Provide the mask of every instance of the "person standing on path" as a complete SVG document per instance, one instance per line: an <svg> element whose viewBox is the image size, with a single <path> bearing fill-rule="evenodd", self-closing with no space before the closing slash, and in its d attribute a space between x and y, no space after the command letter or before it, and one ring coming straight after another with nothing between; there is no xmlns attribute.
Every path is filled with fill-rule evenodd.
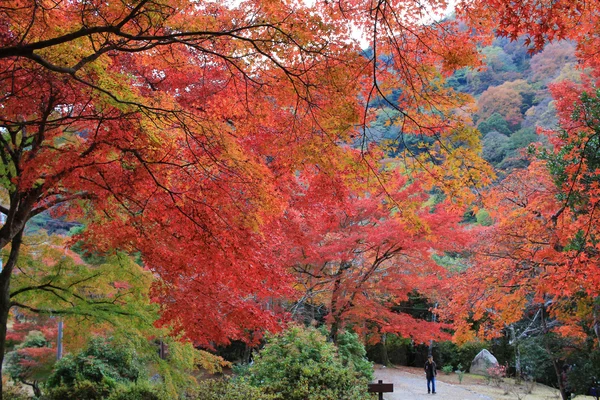
<svg viewBox="0 0 600 400"><path fill-rule="evenodd" d="M426 375L427 381L427 385L428 393L436 394L435 383L435 377L437 373L436 370L436 364L433 360L433 356L429 355L428 359L426 362L424 367Z"/></svg>

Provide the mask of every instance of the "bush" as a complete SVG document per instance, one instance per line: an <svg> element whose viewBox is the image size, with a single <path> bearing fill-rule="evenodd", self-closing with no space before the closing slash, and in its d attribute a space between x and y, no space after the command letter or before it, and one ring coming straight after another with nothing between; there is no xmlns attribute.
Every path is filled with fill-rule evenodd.
<svg viewBox="0 0 600 400"><path fill-rule="evenodd" d="M34 330L29 332L22 343L16 346L14 350L6 354L5 359L5 371L14 382L18 382L32 387L35 396L38 397L42 395L39 382L45 380L50 374L56 358L55 354L55 350L51 348L51 344L46 338L42 332Z"/></svg>
<svg viewBox="0 0 600 400"><path fill-rule="evenodd" d="M500 386L504 381L505 376L506 378L506 367L502 365L495 365L493 366L488 368L487 371L487 377L495 386L500 387Z"/></svg>
<svg viewBox="0 0 600 400"><path fill-rule="evenodd" d="M165 398L160 395L158 391L149 384L137 383L120 387L115 391L111 394L108 400L162 400Z"/></svg>
<svg viewBox="0 0 600 400"><path fill-rule="evenodd" d="M200 381L197 387L197 393L190 398L196 400L271 400L275 399L274 395L268 395L260 388L251 386L245 379L224 379L218 380L212 379L208 380Z"/></svg>
<svg viewBox="0 0 600 400"><path fill-rule="evenodd" d="M345 331L338 336L338 344L337 342L339 356L344 366L350 366L358 374L359 378L368 380L369 381L373 380L373 364L367 360L365 346L360 342L358 334Z"/></svg>
<svg viewBox="0 0 600 400"><path fill-rule="evenodd" d="M51 387L43 398L45 400L62 400L66 399L89 400L102 400L107 398L112 393L116 386L115 383L108 380L105 380L98 382L87 380L77 380L71 385L62 385Z"/></svg>
<svg viewBox="0 0 600 400"><path fill-rule="evenodd" d="M158 389L153 387L149 384L143 383L138 383L119 385L110 380L104 380L100 382L94 382L87 380L78 380L72 386L62 385L53 388L48 391L47 395L42 398L45 400L62 400L66 399L89 400L165 400L166 398L160 393Z"/></svg>
<svg viewBox="0 0 600 400"><path fill-rule="evenodd" d="M449 375L453 370L453 369L452 365L446 365L442 367L442 370L445 375Z"/></svg>
<svg viewBox="0 0 600 400"><path fill-rule="evenodd" d="M493 225L493 221L488 211L484 210L485 209L480 209L476 214L476 219L478 224L484 226L489 226Z"/></svg>
<svg viewBox="0 0 600 400"><path fill-rule="evenodd" d="M97 337L92 339L84 350L75 356L68 355L57 362L55 369L47 381L47 387L51 388L61 386L73 386L80 380L99 383L105 382L106 380L123 383L131 383L137 381L141 374L141 367L138 363L135 351L105 338Z"/></svg>
<svg viewBox="0 0 600 400"><path fill-rule="evenodd" d="M335 399L356 400L369 398L367 391L367 385L369 380L361 369L365 365L361 363L357 365L349 359L358 356L348 357L346 366L338 354L336 347L327 341L324 335L312 328L291 327L280 335L268 338L265 346L255 358L255 362L248 370L250 384L261 389L266 393L274 395L273 399L298 400ZM347 338L345 346L354 339ZM351 353L346 348L343 352Z"/></svg>
<svg viewBox="0 0 600 400"><path fill-rule="evenodd" d="M575 394L588 394L591 387L599 388L597 380L599 376L598 374L600 370L600 351L597 349L591 348L588 353L573 354L575 363L569 371L567 377L567 382Z"/></svg>
<svg viewBox="0 0 600 400"><path fill-rule="evenodd" d="M524 375L536 381L549 385L556 385L557 380L555 370L554 372L552 360L544 346L543 339L539 337L533 337L525 340L519 346L521 357L521 368Z"/></svg>
<svg viewBox="0 0 600 400"><path fill-rule="evenodd" d="M23 388L9 384L7 382L3 382L2 399L7 400L26 400L30 399L29 395Z"/></svg>
<svg viewBox="0 0 600 400"><path fill-rule="evenodd" d="M142 374L142 368L139 364L135 351L130 348L120 345L109 339L98 337L92 339L84 350L75 355L68 355L56 363L55 368L45 385L48 389L48 395L50 399L57 399L71 398L84 400L105 399L121 384L129 385L137 381Z"/></svg>
<svg viewBox="0 0 600 400"><path fill-rule="evenodd" d="M458 376L459 382L460 383L462 383L465 373L464 369L462 364L458 364L456 372Z"/></svg>

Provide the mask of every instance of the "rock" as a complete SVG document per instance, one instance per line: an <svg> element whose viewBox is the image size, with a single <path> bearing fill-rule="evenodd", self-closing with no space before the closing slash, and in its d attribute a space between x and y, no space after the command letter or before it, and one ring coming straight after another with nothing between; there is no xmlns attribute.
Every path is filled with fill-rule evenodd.
<svg viewBox="0 0 600 400"><path fill-rule="evenodd" d="M488 368L499 365L497 360L488 350L484 349L476 355L471 364L470 371L468 371L472 374L484 375L488 375L487 372Z"/></svg>

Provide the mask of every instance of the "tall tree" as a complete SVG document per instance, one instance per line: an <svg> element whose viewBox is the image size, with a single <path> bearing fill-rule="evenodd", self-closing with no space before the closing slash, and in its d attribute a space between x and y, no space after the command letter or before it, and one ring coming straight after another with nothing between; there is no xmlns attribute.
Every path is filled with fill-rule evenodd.
<svg viewBox="0 0 600 400"><path fill-rule="evenodd" d="M260 327L274 327L277 319L261 305L264 299L284 294L290 282L271 250L278 241L261 231L267 222L281 215L285 202L287 181L306 166L335 169L332 159L341 158L348 148L340 145L361 134L355 127L366 126L371 117L364 109L377 96L388 98L403 115L398 121L403 131L438 137L438 158L447 158L453 169L432 162L431 176L442 183L452 170L460 177L444 186L450 194L480 172L472 167L477 155L451 143L473 140L464 130L466 120L458 110L468 99L443 86L443 73L476 61L474 39L451 21L423 25L429 10L440 11L446 3L433 0L425 8L419 0L317 2L311 6L300 2L250 0L237 3L144 0L128 2L64 2L52 4L37 0L27 0L0 8L0 83L3 107L0 112L0 156L2 160L3 213L8 217L0 230L0 248L11 249L0 277L0 354L2 358L7 316L12 303L9 287L21 247L25 223L36 214L59 205L72 216L85 217L90 226L86 234L98 250L120 249L142 253L145 264L162 280L155 289L155 299L163 304L164 319L203 345L244 336ZM364 58L351 34L352 23L360 27L371 42L372 54ZM396 99L389 98L393 89L402 94ZM362 150L368 153L365 139Z"/></svg>
<svg viewBox="0 0 600 400"><path fill-rule="evenodd" d="M289 256L288 264L292 266L301 290L301 297L295 308L322 306L327 310L326 320L331 329L332 340L337 341L338 334L347 326L365 336L378 337L383 333L400 334L419 342L445 337L440 324L414 319L410 315L394 311L393 307L405 299L415 290L434 297L441 296L440 281L447 273L431 258L435 252L464 247L468 237L458 224L462 214L447 208L447 204L425 205L429 197L418 182L396 172L385 172L380 175L387 178L385 187L393 193L390 197L377 185L370 186L368 180L348 182L339 175L333 177L316 171L299 177L298 189L282 223L282 228L286 234Z"/></svg>
<svg viewBox="0 0 600 400"><path fill-rule="evenodd" d="M599 193L600 109L599 93L582 92L571 84L564 83L554 87L561 118L562 131L552 133L553 151L542 150L539 159L526 170L514 172L490 192L486 206L495 222L488 228L481 228L481 240L474 249L474 264L454 286L456 290L454 302L450 307L457 322L459 335L467 334L473 327L485 336L498 334L500 330L520 320L525 309L533 309L540 315L541 329L546 334L553 332L567 337L582 338L588 332L595 332L597 342L599 337L598 300L600 295L597 268L600 261L598 249L600 234L596 221L600 199ZM563 397L567 398L560 378L560 368L555 359L554 367Z"/></svg>
<svg viewBox="0 0 600 400"><path fill-rule="evenodd" d="M517 80L510 82L506 82L501 85L492 87L483 92L477 102L479 108L478 113L479 118L484 121L497 113L502 117L514 128L518 126L524 118L524 114L531 105L535 93L532 87L524 80Z"/></svg>
<svg viewBox="0 0 600 400"><path fill-rule="evenodd" d="M46 316L60 317L64 320L67 331L67 342L74 345L79 341L83 344L94 331L107 331L113 329L127 330L131 333L149 330L156 318L157 306L150 303L148 294L153 280L152 274L136 264L133 258L121 253L99 259L93 265L83 261L79 255L66 247L67 239L56 236L49 236L42 232L25 237L11 284L10 298L16 315L20 320Z"/></svg>

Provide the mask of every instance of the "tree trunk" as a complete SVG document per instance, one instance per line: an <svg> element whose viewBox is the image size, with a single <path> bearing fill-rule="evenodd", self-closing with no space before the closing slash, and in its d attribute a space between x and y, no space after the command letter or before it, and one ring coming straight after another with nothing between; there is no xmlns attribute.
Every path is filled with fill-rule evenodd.
<svg viewBox="0 0 600 400"><path fill-rule="evenodd" d="M6 343L7 325L9 313L11 307L10 292L10 280L12 272L16 264L22 240L23 230L22 230L13 238L10 255L0 274L0 377L2 373L2 366L6 349ZM3 393L2 380L0 379L0 400L3 398L2 391Z"/></svg>
<svg viewBox="0 0 600 400"><path fill-rule="evenodd" d="M522 378L521 367L521 363L519 343L517 339L515 330L514 325L511 325L510 328L511 337L511 341L514 347L515 365L515 376L516 382L520 383Z"/></svg>
<svg viewBox="0 0 600 400"><path fill-rule="evenodd" d="M595 333L598 344L600 344L600 317L599 319L600 309L599 311L600 306L599 301L600 303L600 298L596 297L594 300L593 315L594 322L593 327L594 333Z"/></svg>
<svg viewBox="0 0 600 400"><path fill-rule="evenodd" d="M242 364L250 364L251 360L252 352L252 347L251 347L246 343L244 343L244 348L242 356Z"/></svg>
<svg viewBox="0 0 600 400"><path fill-rule="evenodd" d="M545 348L548 354L552 360L553 367L557 378L559 389L561 396L562 400L568 400L566 392L565 387L561 374L560 368L557 360L554 356L553 352L551 350L547 340L544 340L545 344ZM545 313L545 307L543 307L541 314L541 319L544 336L548 334L549 330L547 328Z"/></svg>
<svg viewBox="0 0 600 400"><path fill-rule="evenodd" d="M382 348L382 361L383 365L388 366L390 365L390 363L387 348L387 333L382 334L382 342L381 340Z"/></svg>
<svg viewBox="0 0 600 400"><path fill-rule="evenodd" d="M516 373L515 371L517 383L520 383L522 378L521 364L521 360L519 343L517 342L515 345L515 367Z"/></svg>
<svg viewBox="0 0 600 400"><path fill-rule="evenodd" d="M559 390L561 395L562 400L568 400L566 392L564 383L561 376L560 368L559 368L557 360L553 357L552 358L552 362L556 376L557 376L559 386ZM550 349L546 343L546 348L549 353Z"/></svg>
<svg viewBox="0 0 600 400"><path fill-rule="evenodd" d="M431 313L431 321L433 322L437 322L436 314L435 313L435 309L437 309L438 303L436 302ZM428 356L433 356L433 347L434 341L432 340L430 340L428 350Z"/></svg>
<svg viewBox="0 0 600 400"><path fill-rule="evenodd" d="M337 343L340 326L341 321L340 320L339 299L339 295L341 288L341 274L338 274L334 282L334 286L332 292L331 307L330 311L331 317L331 324L330 339L333 343Z"/></svg>
<svg viewBox="0 0 600 400"><path fill-rule="evenodd" d="M334 317L334 320L331 325L330 339L334 344L338 344L337 343L339 332L339 323L337 319L337 318Z"/></svg>
<svg viewBox="0 0 600 400"><path fill-rule="evenodd" d="M21 382L27 385L31 386L34 393L35 398L39 398L43 395L42 394L41 390L37 381L33 381L32 383L26 382Z"/></svg>

